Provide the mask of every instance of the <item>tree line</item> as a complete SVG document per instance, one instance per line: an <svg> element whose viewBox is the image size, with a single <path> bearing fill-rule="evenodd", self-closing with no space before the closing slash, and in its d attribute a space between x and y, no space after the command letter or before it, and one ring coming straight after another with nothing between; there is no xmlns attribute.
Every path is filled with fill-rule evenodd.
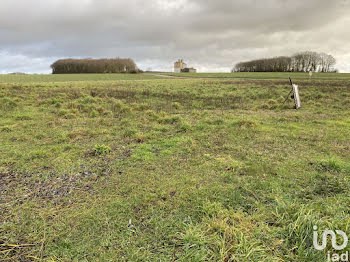
<svg viewBox="0 0 350 262"><path fill-rule="evenodd" d="M240 62L236 64L232 71L233 72L307 72L311 71L316 72L337 72L337 70L333 68L336 63L336 59L331 55L324 53L319 53L310 51L306 51L297 53L290 57L286 56L282 56L278 57L270 58L259 59L245 62Z"/></svg>
<svg viewBox="0 0 350 262"><path fill-rule="evenodd" d="M62 74L85 73L138 73L142 71L137 68L135 63L132 59L128 58L123 58L101 59L93 59L87 58L89 59L62 59L58 60L51 65L53 75L54 74Z"/></svg>

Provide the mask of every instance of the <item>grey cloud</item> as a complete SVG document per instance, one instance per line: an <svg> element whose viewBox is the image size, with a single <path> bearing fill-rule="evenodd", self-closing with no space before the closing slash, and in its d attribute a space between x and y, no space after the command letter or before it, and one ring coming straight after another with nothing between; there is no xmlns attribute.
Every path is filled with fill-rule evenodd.
<svg viewBox="0 0 350 262"><path fill-rule="evenodd" d="M349 0L330 1L322 0L296 1L288 0L237 0L233 1L221 0L214 1L204 0L164 0L148 1L134 0L124 1L102 0L26 0L20 1L2 0L0 14L0 72L14 68L12 59L25 58L38 63L37 68L33 63L20 69L32 72L34 68L41 73L44 63L49 73L49 66L53 59L64 57L131 57L144 69L170 70L173 60L182 57L190 64L204 71L229 70L233 64L241 60L279 55L289 55L297 51L310 49L335 54L341 71L349 70L349 60L350 50L346 47L349 40L348 29L350 21L347 17L350 10Z"/></svg>

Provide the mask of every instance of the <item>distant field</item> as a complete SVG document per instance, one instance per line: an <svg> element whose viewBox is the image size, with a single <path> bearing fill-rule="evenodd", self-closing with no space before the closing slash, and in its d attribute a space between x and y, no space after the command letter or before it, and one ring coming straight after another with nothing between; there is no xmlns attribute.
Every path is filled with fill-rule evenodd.
<svg viewBox="0 0 350 262"><path fill-rule="evenodd" d="M0 75L0 83L14 83L37 82L59 82L80 81L101 81L124 80L128 80L151 79L159 78L158 77L147 74L40 74L36 75Z"/></svg>
<svg viewBox="0 0 350 262"><path fill-rule="evenodd" d="M289 76L294 79L309 79L309 73L161 73L166 75L196 78L228 78L251 79L288 79ZM337 80L341 79L346 80L350 80L350 73L313 73L312 79L322 79Z"/></svg>
<svg viewBox="0 0 350 262"><path fill-rule="evenodd" d="M249 79L288 79L289 76L293 79L309 79L308 73L153 73L155 74L147 73L142 74L48 74L26 75L0 75L0 83L9 83L52 82L65 82L88 81L103 81L126 80L139 80L156 79L163 78L157 75L192 78L216 78ZM350 74L320 73L314 73L312 77L313 80L350 80Z"/></svg>
<svg viewBox="0 0 350 262"><path fill-rule="evenodd" d="M327 251L316 251L312 245L313 224L325 229L349 231L350 211L350 82L345 74L329 74L327 79L305 79L301 73L293 75L300 88L302 108L296 112L291 99L285 104L281 105L289 90L286 74L258 74L241 74L241 79L190 79L172 78L150 79L154 76L144 75L70 75L0 76L0 95L0 261L237 261L325 261ZM219 76L238 76L235 74L215 74Z"/></svg>

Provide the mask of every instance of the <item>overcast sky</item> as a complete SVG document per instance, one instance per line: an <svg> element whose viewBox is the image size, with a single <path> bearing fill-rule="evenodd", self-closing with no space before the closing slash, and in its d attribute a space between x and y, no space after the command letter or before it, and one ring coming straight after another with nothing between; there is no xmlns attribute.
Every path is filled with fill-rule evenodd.
<svg viewBox="0 0 350 262"><path fill-rule="evenodd" d="M342 72L350 72L350 0L207 0L129 0L125 1L117 0L1 0L0 7L0 74L17 71L31 73L51 73L50 66L56 59L72 57L131 57L141 69L169 71L173 69L173 62L182 57L188 65L195 67L202 72L230 71L236 62L257 58L290 55L299 51L309 50L330 53L337 59L337 68Z"/></svg>

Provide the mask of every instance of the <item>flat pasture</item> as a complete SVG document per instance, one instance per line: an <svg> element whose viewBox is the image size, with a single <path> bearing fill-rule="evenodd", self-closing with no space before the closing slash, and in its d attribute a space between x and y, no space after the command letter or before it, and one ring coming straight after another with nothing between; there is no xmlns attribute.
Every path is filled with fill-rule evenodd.
<svg viewBox="0 0 350 262"><path fill-rule="evenodd" d="M302 106L300 110L294 110L292 98L282 104L290 89L287 74L263 74L257 73L231 77L237 74L204 74L214 79L194 78L203 74L183 78L162 78L147 74L129 75L70 75L0 76L0 261L325 261L327 252L314 249L312 243L313 227L347 231L350 219L350 77L346 74L323 74L311 79L301 74L290 75L299 86Z"/></svg>

